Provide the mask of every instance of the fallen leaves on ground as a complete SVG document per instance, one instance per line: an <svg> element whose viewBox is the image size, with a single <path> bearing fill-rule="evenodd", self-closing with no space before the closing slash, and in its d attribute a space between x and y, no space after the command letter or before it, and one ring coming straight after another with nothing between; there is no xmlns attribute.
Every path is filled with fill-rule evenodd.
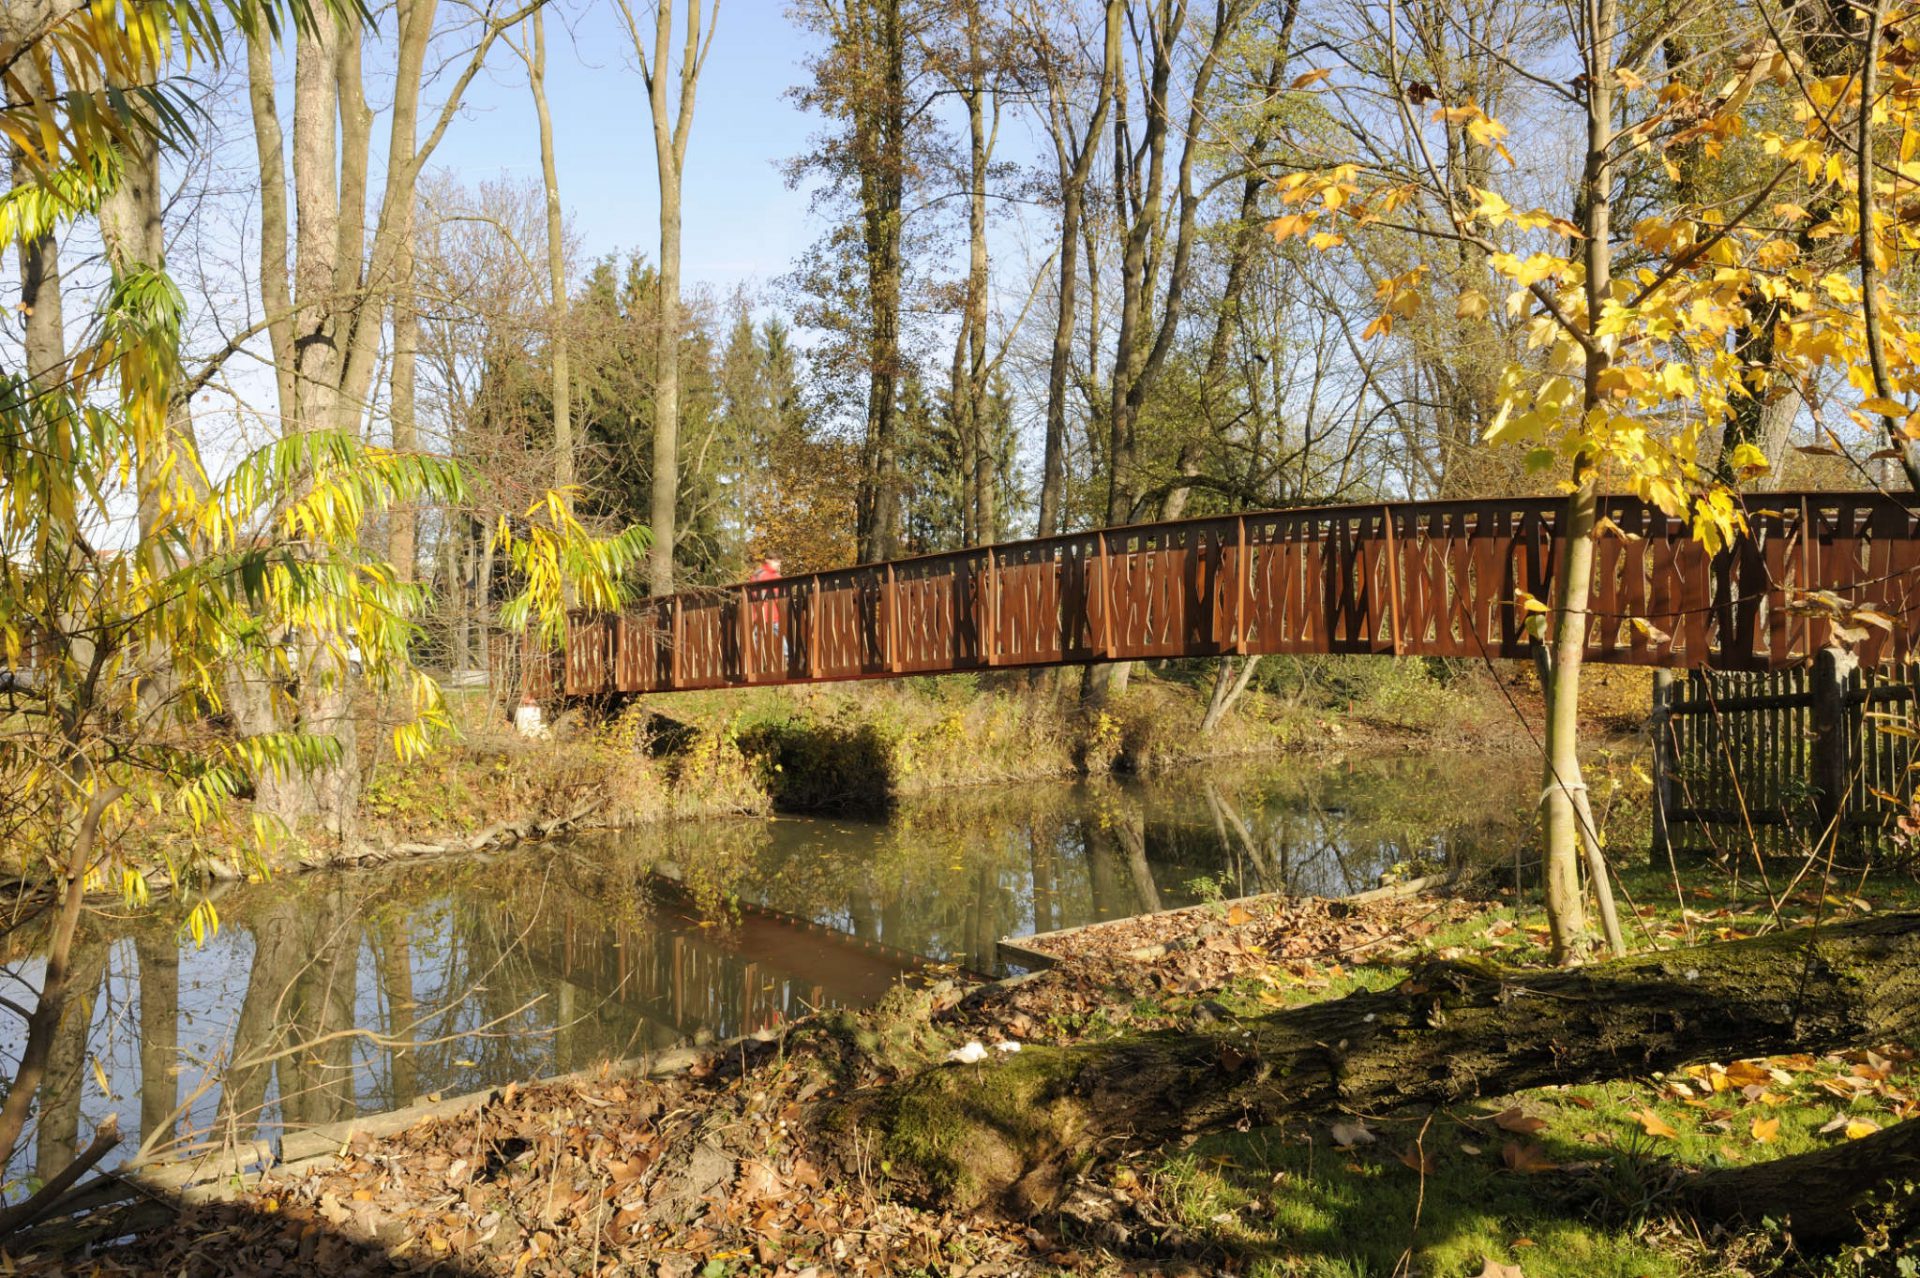
<svg viewBox="0 0 1920 1278"><path fill-rule="evenodd" d="M1676 1129L1652 1109L1641 1109L1632 1112L1631 1117L1637 1121L1647 1136L1665 1139L1675 1139L1678 1135Z"/></svg>

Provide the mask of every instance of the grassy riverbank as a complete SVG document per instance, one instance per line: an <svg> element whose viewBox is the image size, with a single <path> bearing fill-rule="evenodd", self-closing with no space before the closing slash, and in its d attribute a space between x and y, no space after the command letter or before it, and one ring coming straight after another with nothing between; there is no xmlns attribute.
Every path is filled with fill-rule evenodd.
<svg viewBox="0 0 1920 1278"><path fill-rule="evenodd" d="M859 684L732 690L643 698L611 716L576 707L563 713L547 741L519 740L478 699L463 706L463 738L445 752L414 763L381 762L370 774L366 805L367 837L397 842L465 835L515 817L561 818L587 812L599 823L626 825L693 815L881 807L902 796L961 786L1116 772L1150 773L1187 762L1265 754L1419 748L1532 754L1539 697L1525 668L1448 667L1425 661L1269 659L1258 681L1209 734L1201 730L1212 686L1207 663L1141 669L1125 692L1096 707L1082 701L1079 670L913 679ZM1645 710L1645 680L1611 671L1617 680L1595 680L1590 712L1602 729L1629 725Z"/></svg>

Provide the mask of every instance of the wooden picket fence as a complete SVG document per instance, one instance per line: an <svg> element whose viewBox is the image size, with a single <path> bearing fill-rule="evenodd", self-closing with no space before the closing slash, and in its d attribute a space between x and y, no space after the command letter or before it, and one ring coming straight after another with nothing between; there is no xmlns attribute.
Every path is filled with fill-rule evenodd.
<svg viewBox="0 0 1920 1278"><path fill-rule="evenodd" d="M1767 855L1802 855L1836 830L1842 849L1867 850L1885 841L1914 795L1913 770L1920 761L1920 742L1910 735L1908 708L1920 687L1920 670L1913 664L1850 667L1825 655L1813 664L1773 671L1743 672L1696 670L1675 678L1667 695L1657 692L1654 713L1654 855L1661 860L1671 851L1716 854L1752 847Z"/></svg>

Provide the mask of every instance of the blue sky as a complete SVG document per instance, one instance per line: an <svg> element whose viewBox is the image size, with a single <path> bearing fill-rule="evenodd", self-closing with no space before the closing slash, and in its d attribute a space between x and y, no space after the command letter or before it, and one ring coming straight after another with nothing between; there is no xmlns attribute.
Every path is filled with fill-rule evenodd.
<svg viewBox="0 0 1920 1278"><path fill-rule="evenodd" d="M819 123L784 97L805 76L806 36L786 17L784 0L722 0L714 49L699 86L684 192L683 269L687 286L710 285L722 293L740 284L765 286L787 270L820 229L808 217L808 194L787 189L779 164L804 150ZM562 200L588 259L636 248L657 257L657 182L648 103L624 27L611 0L574 1L549 13L549 80ZM538 136L523 69L511 50L501 49L469 91L467 117L450 129L433 162L469 183L501 175L537 182L540 174ZM636 0L636 12L650 13L646 0Z"/></svg>

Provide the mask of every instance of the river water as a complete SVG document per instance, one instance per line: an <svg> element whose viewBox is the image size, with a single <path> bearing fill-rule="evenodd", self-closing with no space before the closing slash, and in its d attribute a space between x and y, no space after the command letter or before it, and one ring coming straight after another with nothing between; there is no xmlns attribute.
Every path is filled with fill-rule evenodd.
<svg viewBox="0 0 1920 1278"><path fill-rule="evenodd" d="M236 886L216 898L222 926L202 947L180 934L164 907L143 916L96 915L85 923L73 962L79 999L59 1029L33 1128L8 1172L10 1183L58 1170L110 1111L141 1140L182 1149L256 1137L658 1050L758 1030L818 1007L870 1005L895 983L955 968L993 975L996 939L1265 890L1337 895L1376 886L1383 871L1510 861L1527 838L1532 770L1512 760L1437 756L1219 766L1137 781L1033 784L956 792L905 801L884 818L798 817L685 823L534 847L483 859ZM17 951L2 992L20 1002L40 983L36 960ZM0 1041L8 1077L22 1044Z"/></svg>

